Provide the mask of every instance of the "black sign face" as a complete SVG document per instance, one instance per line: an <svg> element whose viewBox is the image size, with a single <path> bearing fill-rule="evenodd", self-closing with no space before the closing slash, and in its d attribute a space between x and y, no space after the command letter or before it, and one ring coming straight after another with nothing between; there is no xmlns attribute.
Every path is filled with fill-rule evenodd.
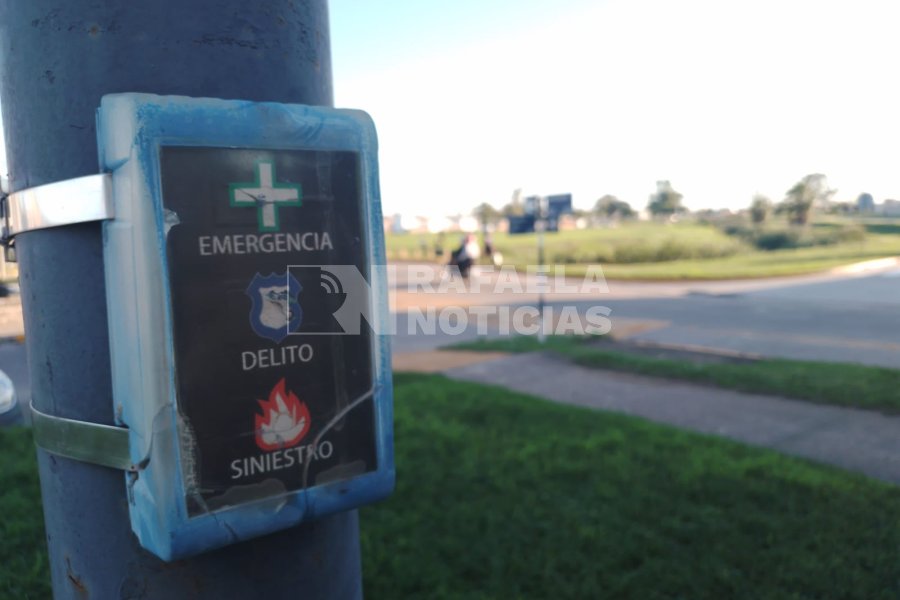
<svg viewBox="0 0 900 600"><path fill-rule="evenodd" d="M337 309L351 305L367 306L367 237L361 201L360 159L355 152L182 147L170 146L160 150L161 176L175 354L177 399L182 429L180 434L188 512L192 516L333 481L345 480L376 469L372 334L367 324L347 332L348 320L335 317Z"/></svg>

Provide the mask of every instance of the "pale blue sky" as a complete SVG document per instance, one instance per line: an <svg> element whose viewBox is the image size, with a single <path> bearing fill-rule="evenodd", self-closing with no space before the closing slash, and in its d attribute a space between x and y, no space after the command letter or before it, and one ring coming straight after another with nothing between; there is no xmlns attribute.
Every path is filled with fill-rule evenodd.
<svg viewBox="0 0 900 600"><path fill-rule="evenodd" d="M384 212L433 215L465 213L481 201L504 205L517 187L527 194L574 193L576 205L587 207L608 192L643 208L658 179L669 179L691 208L747 206L757 191L779 201L789 187L807 173L824 172L840 200L853 200L865 190L880 200L900 197L900 86L896 72L896 33L900 4L892 0L460 0L454 2L330 0L330 16L336 104L370 111L379 131Z"/></svg>
<svg viewBox="0 0 900 600"><path fill-rule="evenodd" d="M608 192L643 208L658 179L669 179L691 208L747 206L757 191L779 201L790 186L807 173L824 172L842 200L853 200L865 190L880 200L900 197L900 125L895 57L898 4L889 0L762 0L725 2L718 0L638 0L515 2L492 0L440 3L393 1L389 9L355 0L331 0L336 104L368 110L380 132L383 201L386 213L435 214L465 212L481 200L504 205L519 186L528 195L573 191L576 204L586 207Z"/></svg>
<svg viewBox="0 0 900 600"><path fill-rule="evenodd" d="M600 0L460 0L440 2L425 0L393 0L386 2L377 2L370 0L330 0L329 5L332 34L332 51L335 77L339 79L355 77L368 71L392 67L423 56L444 54L448 51L495 37L505 31L536 27L560 14L601 3Z"/></svg>

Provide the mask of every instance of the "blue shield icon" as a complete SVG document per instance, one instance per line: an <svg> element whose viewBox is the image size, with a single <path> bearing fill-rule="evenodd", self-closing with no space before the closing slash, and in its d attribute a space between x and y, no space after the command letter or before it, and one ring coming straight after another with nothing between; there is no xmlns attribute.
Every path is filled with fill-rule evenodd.
<svg viewBox="0 0 900 600"><path fill-rule="evenodd" d="M279 343L300 327L303 315L298 299L303 286L289 273L273 274L266 276L256 273L245 292L250 297L252 304L249 316L250 326L256 334Z"/></svg>

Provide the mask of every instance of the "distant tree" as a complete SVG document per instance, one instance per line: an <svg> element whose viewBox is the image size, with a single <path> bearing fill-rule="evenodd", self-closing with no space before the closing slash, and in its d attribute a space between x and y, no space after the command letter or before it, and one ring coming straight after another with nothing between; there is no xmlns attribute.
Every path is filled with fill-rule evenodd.
<svg viewBox="0 0 900 600"><path fill-rule="evenodd" d="M503 217L502 213L489 203L482 203L473 210L473 214L478 220L483 230L487 230L490 225L494 225L500 221Z"/></svg>
<svg viewBox="0 0 900 600"><path fill-rule="evenodd" d="M687 211L681 204L683 196L672 188L669 180L657 181L657 192L651 196L648 205L648 209L651 214L655 216L668 216Z"/></svg>
<svg viewBox="0 0 900 600"><path fill-rule="evenodd" d="M511 202L506 205L500 211L502 215L507 217L512 216L520 216L524 215L524 208L520 202Z"/></svg>
<svg viewBox="0 0 900 600"><path fill-rule="evenodd" d="M866 214L874 212L875 205L873 196L868 193L863 193L858 196L857 202L857 206L858 212Z"/></svg>
<svg viewBox="0 0 900 600"><path fill-rule="evenodd" d="M773 204L768 197L761 195L755 195L752 202L749 210L752 222L755 224L760 225L766 221L772 209Z"/></svg>
<svg viewBox="0 0 900 600"><path fill-rule="evenodd" d="M509 203L502 207L500 212L505 216L509 217L512 216L521 216L525 214L524 206L521 200L518 196L515 196Z"/></svg>
<svg viewBox="0 0 900 600"><path fill-rule="evenodd" d="M777 212L786 214L790 223L794 225L804 225L808 223L810 215L814 206L826 207L836 190L828 189L825 175L819 174L811 174L804 177L788 191L786 197L777 207Z"/></svg>
<svg viewBox="0 0 900 600"><path fill-rule="evenodd" d="M692 216L700 223L713 224L720 224L724 222L732 220L733 214L729 209L711 209L708 208L691 211Z"/></svg>
<svg viewBox="0 0 900 600"><path fill-rule="evenodd" d="M859 211L856 203L845 201L842 202L834 202L830 203L827 209L827 214L844 215L854 214Z"/></svg>
<svg viewBox="0 0 900 600"><path fill-rule="evenodd" d="M627 202L623 201L612 195L607 194L598 199L593 209L593 213L598 217L610 219L622 219L629 218L635 215L635 212Z"/></svg>
<svg viewBox="0 0 900 600"><path fill-rule="evenodd" d="M505 217L516 216L520 216L524 215L524 208L521 197L522 190L519 188L514 190L510 202L501 208L501 212Z"/></svg>

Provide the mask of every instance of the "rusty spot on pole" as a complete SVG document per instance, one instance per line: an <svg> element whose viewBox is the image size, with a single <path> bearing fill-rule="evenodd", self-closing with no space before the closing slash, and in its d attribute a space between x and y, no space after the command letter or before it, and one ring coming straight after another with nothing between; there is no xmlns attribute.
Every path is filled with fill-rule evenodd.
<svg viewBox="0 0 900 600"><path fill-rule="evenodd" d="M84 584L79 576L73 572L69 556L66 556L67 578L72 585L82 597L87 598L89 597L88 589Z"/></svg>

